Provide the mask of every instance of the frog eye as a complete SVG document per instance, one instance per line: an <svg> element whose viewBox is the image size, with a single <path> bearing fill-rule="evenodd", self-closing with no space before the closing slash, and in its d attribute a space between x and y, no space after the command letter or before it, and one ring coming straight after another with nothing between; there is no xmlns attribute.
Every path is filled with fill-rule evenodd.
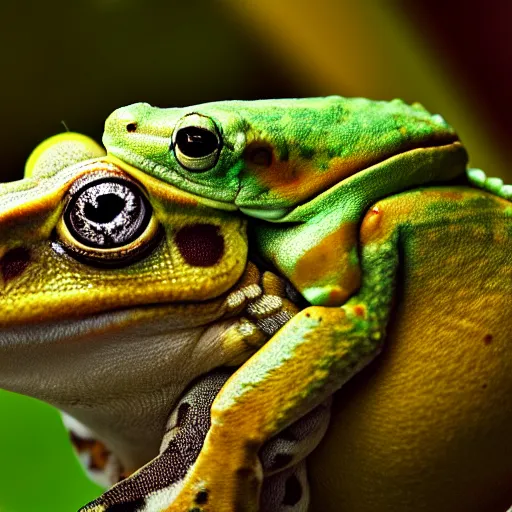
<svg viewBox="0 0 512 512"><path fill-rule="evenodd" d="M158 223L154 217L150 203L141 189L135 182L124 176L105 173L97 173L79 179L68 192L68 201L61 219L57 227L57 233L63 245L73 256L91 263L107 265L118 265L131 263L138 257L146 253L146 249L152 246L158 232Z"/></svg>
<svg viewBox="0 0 512 512"><path fill-rule="evenodd" d="M177 160L183 168L193 172L203 172L212 168L217 162L222 146L222 141L217 128L212 119L198 114L191 114L184 117L177 125L173 135L172 148Z"/></svg>

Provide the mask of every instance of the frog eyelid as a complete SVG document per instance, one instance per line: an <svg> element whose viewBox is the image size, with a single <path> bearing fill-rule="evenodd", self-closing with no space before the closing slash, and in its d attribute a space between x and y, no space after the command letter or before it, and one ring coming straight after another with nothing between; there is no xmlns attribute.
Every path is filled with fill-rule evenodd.
<svg viewBox="0 0 512 512"><path fill-rule="evenodd" d="M199 173L205 172L213 168L217 163L224 144L223 138L217 125L213 119L207 116L195 112L191 112L181 118L176 125L173 134L170 150L172 150L177 161L181 167L190 172ZM202 154L201 153L208 149L212 149Z"/></svg>

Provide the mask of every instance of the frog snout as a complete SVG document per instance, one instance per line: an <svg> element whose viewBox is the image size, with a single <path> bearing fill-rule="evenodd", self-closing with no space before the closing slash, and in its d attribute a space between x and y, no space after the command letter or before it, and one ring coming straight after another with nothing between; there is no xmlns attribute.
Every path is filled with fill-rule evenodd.
<svg viewBox="0 0 512 512"><path fill-rule="evenodd" d="M114 111L107 119L105 123L105 137L115 137L113 138L123 137L128 133L136 132L139 126L140 115L136 112L142 108L146 109L151 106L146 103L138 103L120 108Z"/></svg>

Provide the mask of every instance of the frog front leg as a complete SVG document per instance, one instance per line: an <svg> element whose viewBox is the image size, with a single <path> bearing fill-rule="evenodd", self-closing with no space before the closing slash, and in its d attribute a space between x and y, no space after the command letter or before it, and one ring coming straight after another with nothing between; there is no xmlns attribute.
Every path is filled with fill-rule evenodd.
<svg viewBox="0 0 512 512"><path fill-rule="evenodd" d="M210 424L210 407L216 395L234 370L224 368L210 373L195 380L181 398L169 418L158 456L138 471L120 482L82 510L93 512L113 512L117 510L136 510L140 512L156 512L171 501L181 488L185 475L199 453ZM315 449L327 430L330 417L330 401L329 399L265 444L259 454L265 474L262 496L262 512L307 512L309 501L309 488L307 480L305 459ZM207 494L202 494L197 500L207 499Z"/></svg>
<svg viewBox="0 0 512 512"><path fill-rule="evenodd" d="M259 505L259 495L262 479L262 470L258 457L259 450L264 442L313 408L339 388L378 354L381 348L392 302L398 258L398 229L394 229L378 240L366 243L362 239L361 268L362 281L360 291L340 308L313 306L302 311L292 319L229 379L212 405L212 424L198 459L187 475L183 489L166 512L257 512Z"/></svg>

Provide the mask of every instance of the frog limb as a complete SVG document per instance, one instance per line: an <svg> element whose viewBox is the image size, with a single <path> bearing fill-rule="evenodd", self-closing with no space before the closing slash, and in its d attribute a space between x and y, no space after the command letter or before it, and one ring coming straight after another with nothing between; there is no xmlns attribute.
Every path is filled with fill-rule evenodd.
<svg viewBox="0 0 512 512"><path fill-rule="evenodd" d="M263 443L322 402L377 355L381 349L385 329L391 308L396 270L398 265L398 227L394 226L385 239L363 246L361 261L364 276L359 293L340 308L310 307L299 313L231 377L215 400L212 407L212 424L199 457L188 475L182 491L166 512L192 510L198 495L207 488L210 500L199 510L220 512L257 511L263 471L258 455Z"/></svg>
<svg viewBox="0 0 512 512"><path fill-rule="evenodd" d="M463 151L460 145L454 144L443 147L421 148L391 157L342 181L311 200L297 207L283 218L269 222L257 222L252 232L259 251L285 275L311 304L321 306L340 306L359 289L361 282L359 255L359 224L369 207L380 198L389 196L406 188L441 179L447 180L461 173L461 159Z"/></svg>
<svg viewBox="0 0 512 512"><path fill-rule="evenodd" d="M173 499L182 487L185 475L199 453L210 424L210 407L215 397L233 371L225 369L212 372L193 383L176 406L168 421L159 456L132 475L107 491L98 499L82 508L80 512L111 512L121 507L125 510L136 510L140 512L156 512ZM271 440L261 450L260 455L266 476L262 493L262 512L301 512L307 510L309 495L304 459L319 443L326 431L330 415L330 401L327 401ZM199 501L208 499L207 492Z"/></svg>

